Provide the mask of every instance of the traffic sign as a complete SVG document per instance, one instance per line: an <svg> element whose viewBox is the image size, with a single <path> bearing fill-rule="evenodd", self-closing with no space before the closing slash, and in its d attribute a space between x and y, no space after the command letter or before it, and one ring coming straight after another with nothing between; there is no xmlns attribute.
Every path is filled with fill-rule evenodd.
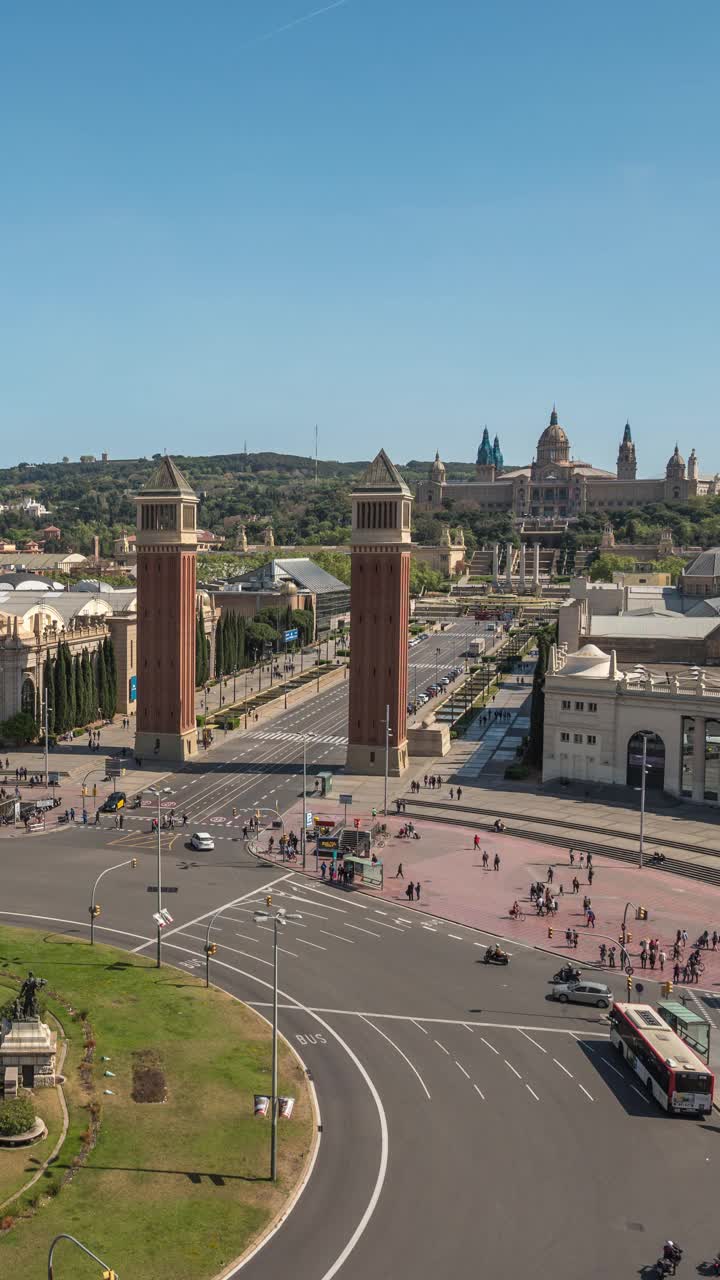
<svg viewBox="0 0 720 1280"><path fill-rule="evenodd" d="M171 894L172 893L176 893L179 891L178 886L163 886L163 893ZM157 885L148 885L147 888L147 892L157 893Z"/></svg>
<svg viewBox="0 0 720 1280"><path fill-rule="evenodd" d="M346 806L351 806L353 802L353 798L352 794L340 794L338 798L340 803Z"/></svg>
<svg viewBox="0 0 720 1280"><path fill-rule="evenodd" d="M292 628L284 631L284 641L287 643L297 640L299 635L298 628Z"/></svg>
<svg viewBox="0 0 720 1280"><path fill-rule="evenodd" d="M313 815L312 811L306 811L305 816L305 822L306 828L313 825Z"/></svg>

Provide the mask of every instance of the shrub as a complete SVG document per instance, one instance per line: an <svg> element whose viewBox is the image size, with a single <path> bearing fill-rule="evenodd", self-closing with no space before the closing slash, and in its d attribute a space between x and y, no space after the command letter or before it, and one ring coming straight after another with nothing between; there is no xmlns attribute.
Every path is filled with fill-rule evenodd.
<svg viewBox="0 0 720 1280"><path fill-rule="evenodd" d="M523 780L529 777L530 771L527 765L522 763L515 763L508 766L505 770L504 777L509 780Z"/></svg>
<svg viewBox="0 0 720 1280"><path fill-rule="evenodd" d="M0 1136L16 1136L26 1132L33 1126L35 1119L35 1110L31 1101L23 1096L14 1099L10 1099L0 1103Z"/></svg>

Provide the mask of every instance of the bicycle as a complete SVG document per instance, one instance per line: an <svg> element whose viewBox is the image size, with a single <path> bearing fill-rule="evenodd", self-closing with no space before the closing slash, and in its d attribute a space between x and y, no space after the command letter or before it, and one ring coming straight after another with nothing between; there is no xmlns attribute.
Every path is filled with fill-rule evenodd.
<svg viewBox="0 0 720 1280"><path fill-rule="evenodd" d="M521 910L516 911L518 912L510 912L509 917L514 920L521 922L525 922L526 918L525 912Z"/></svg>

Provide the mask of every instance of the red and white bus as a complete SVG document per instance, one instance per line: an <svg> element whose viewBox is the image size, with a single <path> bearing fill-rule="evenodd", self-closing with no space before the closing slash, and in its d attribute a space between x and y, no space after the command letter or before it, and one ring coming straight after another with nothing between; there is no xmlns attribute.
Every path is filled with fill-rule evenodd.
<svg viewBox="0 0 720 1280"><path fill-rule="evenodd" d="M650 1005L617 1002L610 1012L611 1041L643 1082L648 1092L667 1111L674 1114L710 1114L713 1105L714 1075Z"/></svg>

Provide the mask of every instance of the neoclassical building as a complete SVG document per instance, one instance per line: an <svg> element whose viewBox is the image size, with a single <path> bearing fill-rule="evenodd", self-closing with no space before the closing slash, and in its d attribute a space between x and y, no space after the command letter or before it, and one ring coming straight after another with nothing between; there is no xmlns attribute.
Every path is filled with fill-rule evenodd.
<svg viewBox="0 0 720 1280"><path fill-rule="evenodd" d="M509 512L518 520L532 517L542 520L568 519L590 511L620 510L651 502L682 501L692 497L720 494L720 474L701 476L696 452L693 448L686 464L677 445L668 461L664 478L638 479L636 450L628 422L619 444L616 472L605 471L571 456L570 442L554 408L548 425L540 436L534 462L516 469L505 469L498 436L491 445L489 431L485 428L477 456L475 480L447 481L445 467L438 453L426 480L418 485L416 497L418 509L428 511L440 509L452 503L470 505L490 513Z"/></svg>

